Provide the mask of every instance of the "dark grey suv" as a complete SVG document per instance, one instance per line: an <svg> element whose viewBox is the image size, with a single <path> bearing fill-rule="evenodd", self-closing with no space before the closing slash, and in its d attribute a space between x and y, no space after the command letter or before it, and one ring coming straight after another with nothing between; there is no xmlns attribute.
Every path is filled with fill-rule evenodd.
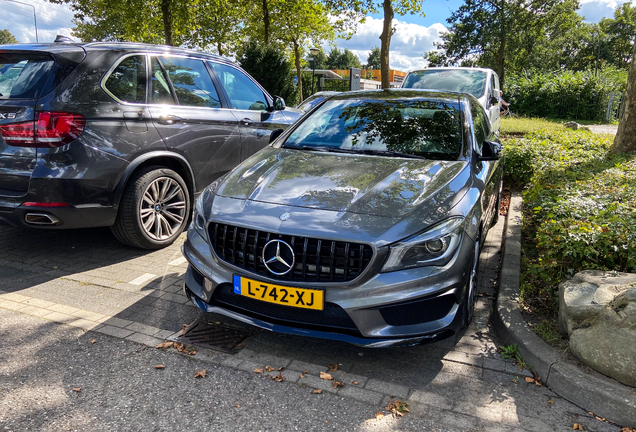
<svg viewBox="0 0 636 432"><path fill-rule="evenodd" d="M240 68L224 58L171 47L126 43L79 43L57 42L50 44L26 45L6 45L0 48L0 223L16 226L57 229L109 226L120 241L136 247L159 248L172 243L187 225L194 199L199 191L267 144L272 131L286 127L300 117L300 111L287 108L281 98L271 96Z"/></svg>

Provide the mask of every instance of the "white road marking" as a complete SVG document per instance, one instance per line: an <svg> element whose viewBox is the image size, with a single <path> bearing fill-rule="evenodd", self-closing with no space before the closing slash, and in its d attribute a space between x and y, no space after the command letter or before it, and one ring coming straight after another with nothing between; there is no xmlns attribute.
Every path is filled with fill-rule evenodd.
<svg viewBox="0 0 636 432"><path fill-rule="evenodd" d="M188 261L184 258L186 257L181 257L167 264L175 267L176 266L186 263Z"/></svg>
<svg viewBox="0 0 636 432"><path fill-rule="evenodd" d="M129 283L133 285L141 285L146 282L158 276L149 273L145 273L137 278L130 282Z"/></svg>

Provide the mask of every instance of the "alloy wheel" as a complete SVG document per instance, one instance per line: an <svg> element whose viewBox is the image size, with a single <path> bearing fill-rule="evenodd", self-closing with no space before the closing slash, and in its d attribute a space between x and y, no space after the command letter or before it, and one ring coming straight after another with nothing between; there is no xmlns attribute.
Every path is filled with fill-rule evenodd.
<svg viewBox="0 0 636 432"><path fill-rule="evenodd" d="M169 177L159 177L150 183L143 194L143 198L140 204L139 213L142 226L147 236L154 240L159 241L166 240L172 237L186 221L186 201L185 192L178 182Z"/></svg>

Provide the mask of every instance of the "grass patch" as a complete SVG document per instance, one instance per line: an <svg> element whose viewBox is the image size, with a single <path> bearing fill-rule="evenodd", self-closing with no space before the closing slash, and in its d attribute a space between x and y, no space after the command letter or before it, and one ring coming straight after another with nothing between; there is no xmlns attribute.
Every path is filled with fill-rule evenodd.
<svg viewBox="0 0 636 432"><path fill-rule="evenodd" d="M502 136L521 136L529 133L536 132L541 130L546 131L564 131L567 129L563 125L564 121L555 121L538 118L522 118L502 118L501 123L500 132Z"/></svg>
<svg viewBox="0 0 636 432"><path fill-rule="evenodd" d="M533 314L537 333L549 342L554 343L557 326L559 283L586 269L610 270L636 272L636 156L609 154L613 136L598 135L583 131L552 131L532 132L521 138L507 139L505 145L505 181L508 187L524 188L522 231L521 305L524 312Z"/></svg>

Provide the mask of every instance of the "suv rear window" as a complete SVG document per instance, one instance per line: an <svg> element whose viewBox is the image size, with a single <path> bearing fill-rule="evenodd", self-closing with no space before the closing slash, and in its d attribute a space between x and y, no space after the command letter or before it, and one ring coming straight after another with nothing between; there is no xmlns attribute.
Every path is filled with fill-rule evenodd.
<svg viewBox="0 0 636 432"><path fill-rule="evenodd" d="M9 53L5 53L0 54L0 99L34 99L48 93L53 89L54 77L55 62L52 57L44 55L35 54Z"/></svg>

